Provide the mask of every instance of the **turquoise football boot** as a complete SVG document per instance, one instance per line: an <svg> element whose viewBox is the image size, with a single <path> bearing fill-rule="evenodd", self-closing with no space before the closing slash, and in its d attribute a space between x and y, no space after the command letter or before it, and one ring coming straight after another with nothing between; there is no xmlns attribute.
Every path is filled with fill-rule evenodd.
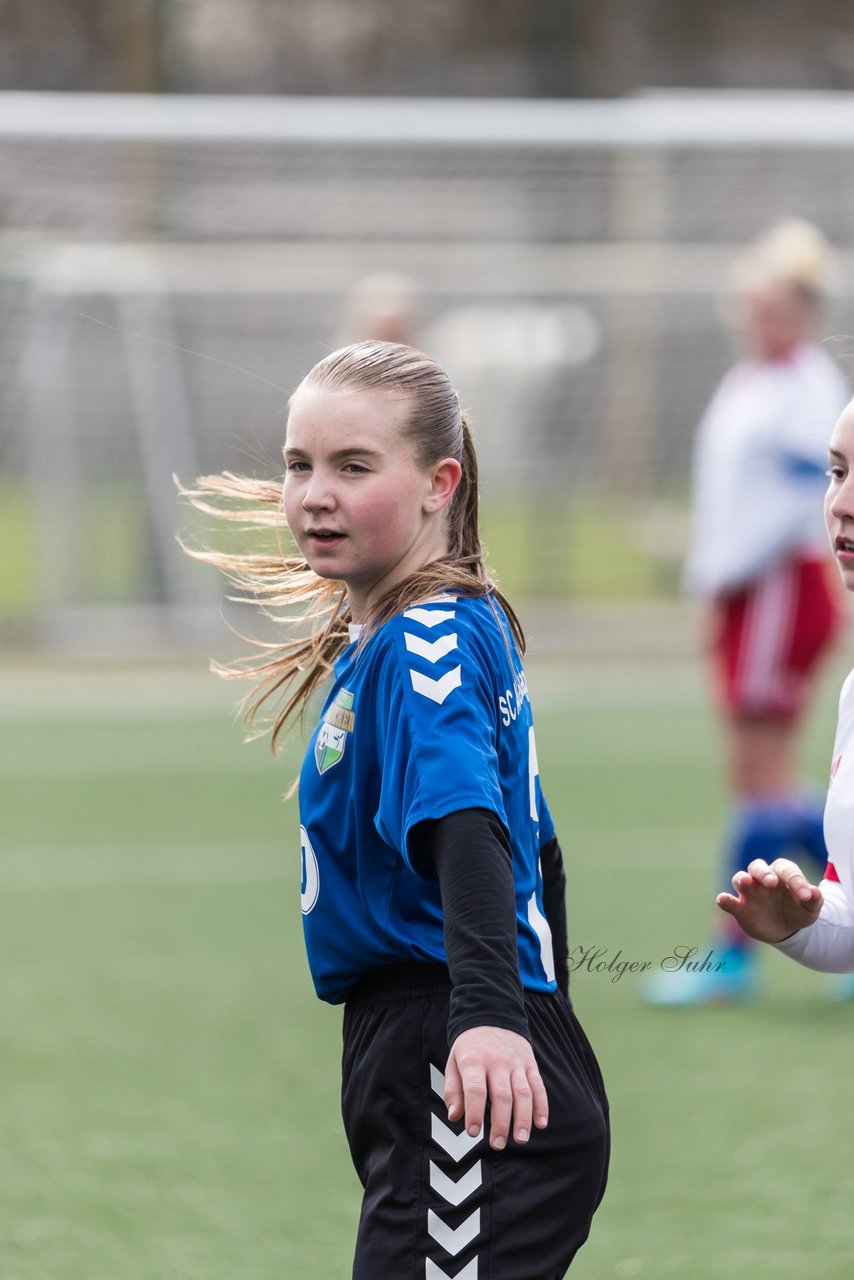
<svg viewBox="0 0 854 1280"><path fill-rule="evenodd" d="M693 961L694 969L687 964L669 972L663 969L646 977L640 987L640 995L645 1002L653 1005L686 1007L730 1001L746 1000L755 995L758 983L758 961L753 949L727 947L718 951L711 948Z"/></svg>

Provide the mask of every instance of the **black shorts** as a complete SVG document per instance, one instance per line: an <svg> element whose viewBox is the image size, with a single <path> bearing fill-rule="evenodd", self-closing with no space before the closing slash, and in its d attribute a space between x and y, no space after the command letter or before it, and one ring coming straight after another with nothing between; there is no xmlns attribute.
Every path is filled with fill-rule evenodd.
<svg viewBox="0 0 854 1280"><path fill-rule="evenodd" d="M488 1117L481 1138L469 1138L462 1120L450 1125L442 1097L444 1069L448 1054L447 1025L451 985L446 968L413 963L382 971L359 984L345 1006L342 1105L344 1123L353 1161L364 1190L352 1280L559 1280L586 1238L605 1187L609 1153L608 1105L599 1069L587 1039L564 996L526 992L526 1008L534 1050L549 1098L549 1123L545 1131L534 1129L528 1143L494 1151L488 1145Z"/></svg>

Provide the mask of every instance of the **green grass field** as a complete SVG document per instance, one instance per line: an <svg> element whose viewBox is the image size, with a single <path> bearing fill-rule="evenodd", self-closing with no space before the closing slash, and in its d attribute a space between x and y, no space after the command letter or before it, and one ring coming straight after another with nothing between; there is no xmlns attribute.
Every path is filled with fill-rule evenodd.
<svg viewBox="0 0 854 1280"><path fill-rule="evenodd" d="M200 664L184 670L0 670L0 1080L0 1278L15 1280L346 1280L359 1198L338 1112L340 1011L320 1005L311 993L300 929L295 805L282 799L297 758L274 762L264 744L244 745L230 713L234 690L205 675ZM610 1189L572 1274L578 1280L622 1277L757 1280L849 1278L854 1256L852 1120L848 1102L854 1009L822 1000L826 980L768 953L762 995L750 1006L682 1012L647 1009L637 1000L637 977L578 972L574 979L575 1004L601 1059L612 1102L614 1149ZM697 671L687 664L605 664L530 665L542 775L567 853L573 941L633 960L660 960L678 945L703 945L711 916L712 865L723 808L714 737ZM809 735L809 769L821 785L830 758L838 671L829 677Z"/></svg>

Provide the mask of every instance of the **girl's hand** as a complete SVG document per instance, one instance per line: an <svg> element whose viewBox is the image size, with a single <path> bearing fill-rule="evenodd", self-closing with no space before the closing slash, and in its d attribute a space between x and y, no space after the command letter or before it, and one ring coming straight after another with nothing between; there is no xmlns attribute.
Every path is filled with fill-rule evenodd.
<svg viewBox="0 0 854 1280"><path fill-rule="evenodd" d="M467 1132L473 1136L481 1131L487 1100L491 1103L490 1145L498 1151L506 1146L512 1121L513 1138L518 1143L528 1142L532 1124L544 1129L548 1121L548 1101L545 1087L530 1044L524 1037L510 1030L488 1026L469 1028L460 1034L453 1043L445 1070L445 1101L450 1121L464 1114Z"/></svg>
<svg viewBox="0 0 854 1280"><path fill-rule="evenodd" d="M770 865L760 858L751 862L747 870L736 874L731 882L738 896L722 893L715 899L720 908L735 919L744 932L761 941L773 943L781 941L797 931L814 923L821 910L823 899L819 887L809 884L796 863L780 857Z"/></svg>

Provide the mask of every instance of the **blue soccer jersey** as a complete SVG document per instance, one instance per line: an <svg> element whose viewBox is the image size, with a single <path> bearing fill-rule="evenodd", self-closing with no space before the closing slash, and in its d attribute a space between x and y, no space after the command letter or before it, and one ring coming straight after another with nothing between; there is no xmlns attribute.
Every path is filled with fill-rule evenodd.
<svg viewBox="0 0 854 1280"><path fill-rule="evenodd" d="M543 991L555 990L551 937L543 911L539 850L554 831L540 788L530 700L522 663L503 610L485 597L440 595L389 620L360 647L354 639L337 661L331 689L302 766L299 791L302 862L302 911L309 964L318 996L333 1003L344 1000L355 982L373 969L405 961L444 962L443 917L437 880L412 859L408 838L418 823L464 809L484 808L495 812L509 833L516 895L519 968L523 987Z"/></svg>

